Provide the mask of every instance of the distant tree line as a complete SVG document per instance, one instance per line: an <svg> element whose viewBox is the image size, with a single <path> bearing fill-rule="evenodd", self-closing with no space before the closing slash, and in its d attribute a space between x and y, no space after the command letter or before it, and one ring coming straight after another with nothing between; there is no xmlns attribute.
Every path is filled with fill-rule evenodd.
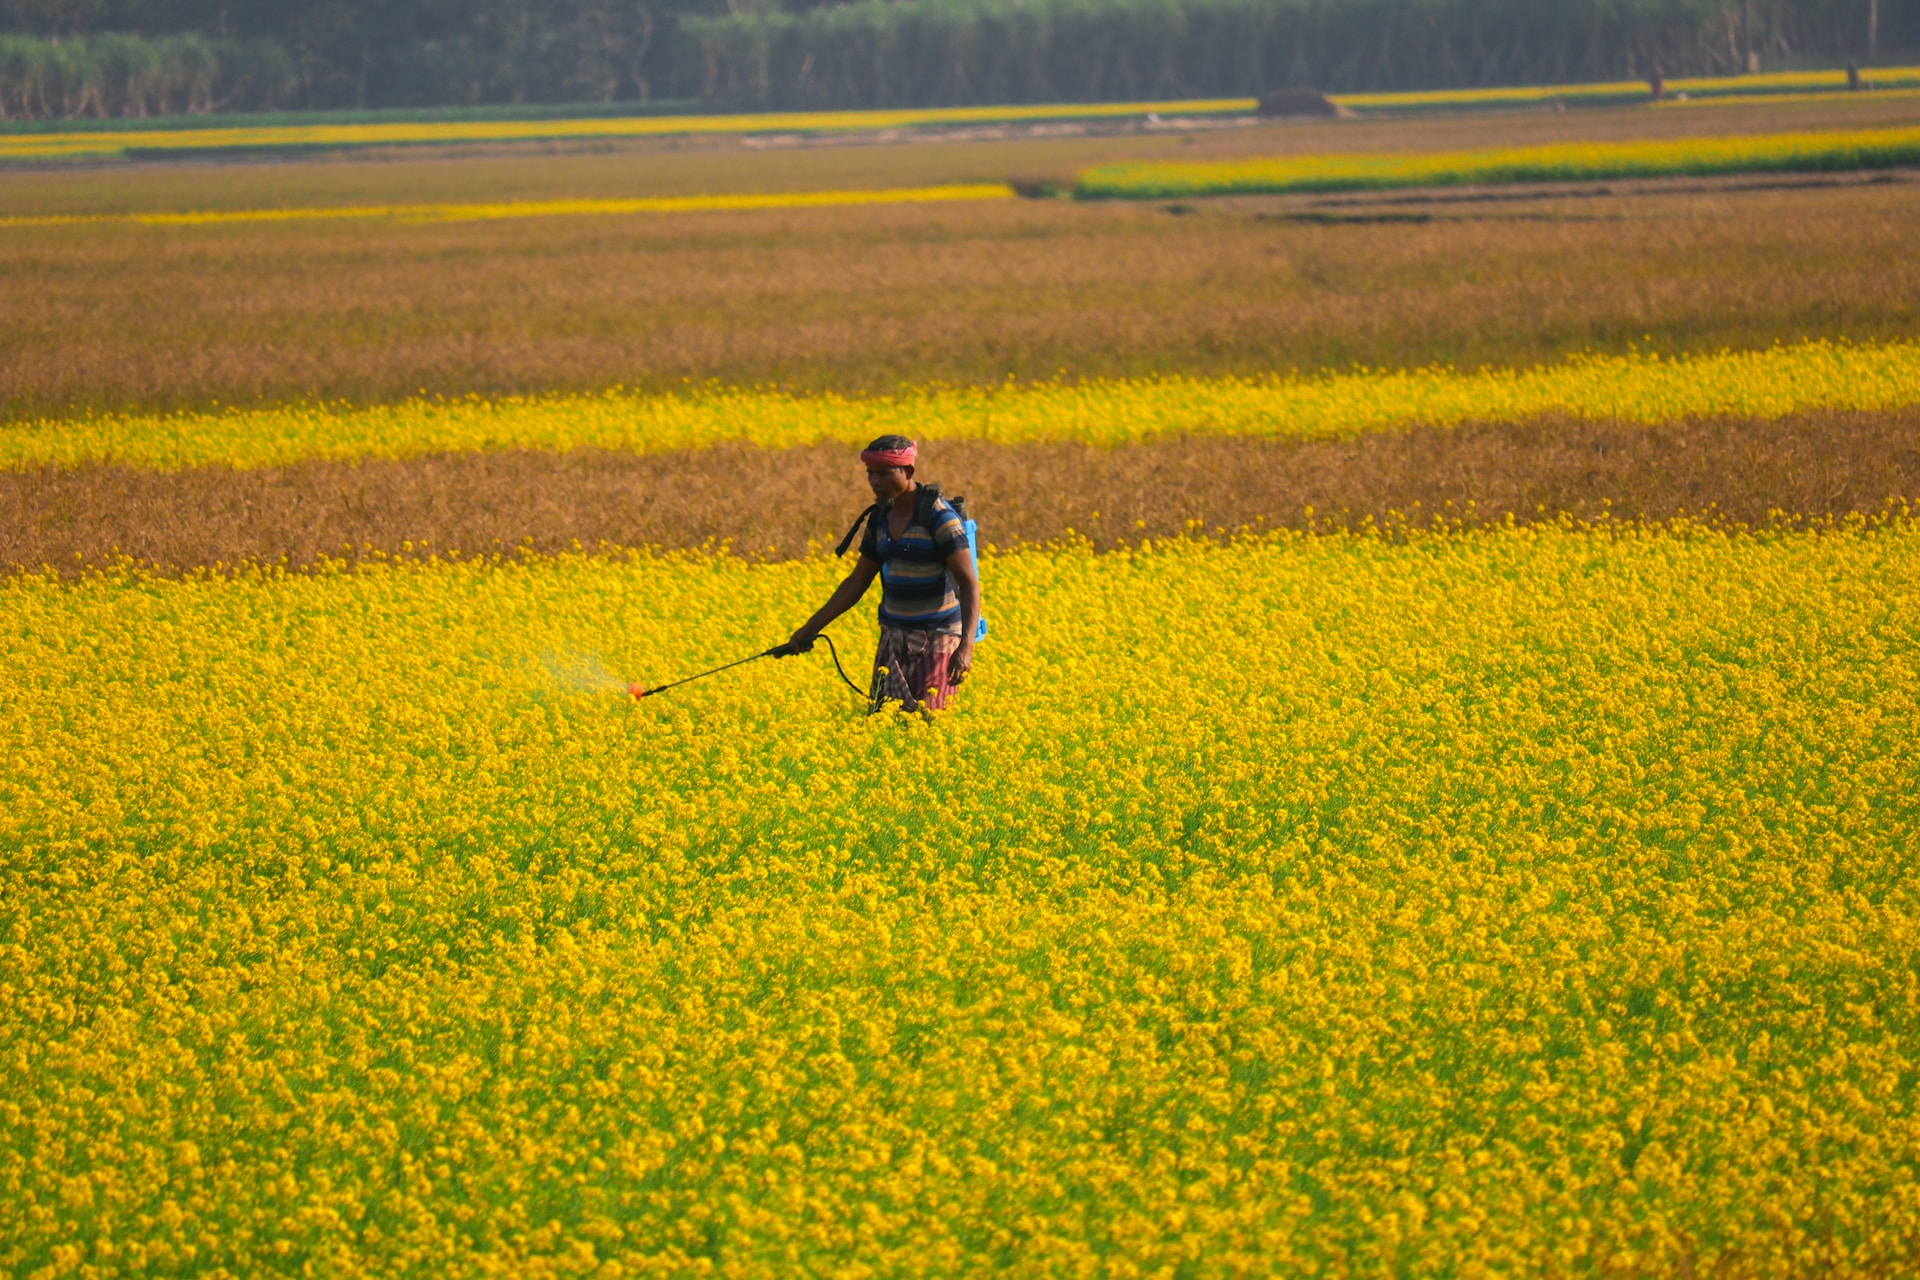
<svg viewBox="0 0 1920 1280"><path fill-rule="evenodd" d="M297 100L301 87L296 67L284 47L272 40L207 37L195 34L150 37L110 32L58 40L28 36L0 35L0 120L100 117L137 117L203 114L226 110L271 110Z"/></svg>
<svg viewBox="0 0 1920 1280"><path fill-rule="evenodd" d="M217 110L633 101L692 96L715 108L857 107L1249 95L1287 85L1348 92L1641 77L1661 65L1668 77L1867 57L1870 38L1881 51L1920 48L1920 0L852 0L336 0L0 0L0 113L16 116L146 115Z"/></svg>
<svg viewBox="0 0 1920 1280"><path fill-rule="evenodd" d="M249 66L249 90L229 103L216 91L214 106L293 106L307 109L569 102L645 101L661 96L674 71L671 31L677 13L658 0L0 0L0 33L11 34L12 62L0 62L0 86L29 64L64 63L63 85L97 54L101 60L94 74L102 83L115 78L101 33L159 38L193 35L225 54L233 67ZM284 66L290 70L288 82L270 94L250 87L270 79ZM28 45L58 45L86 49L70 55L28 54ZM98 104L125 96L108 91L87 96L85 113L100 114Z"/></svg>
<svg viewBox="0 0 1920 1280"><path fill-rule="evenodd" d="M1864 57L1870 0L1228 0L860 0L798 12L770 11L682 18L679 31L701 60L703 98L764 106L892 106L1254 95L1275 87L1310 87L1333 93L1643 78L1657 66L1668 75L1735 73L1755 64ZM1898 15L1909 28L1919 4L1907 3Z"/></svg>

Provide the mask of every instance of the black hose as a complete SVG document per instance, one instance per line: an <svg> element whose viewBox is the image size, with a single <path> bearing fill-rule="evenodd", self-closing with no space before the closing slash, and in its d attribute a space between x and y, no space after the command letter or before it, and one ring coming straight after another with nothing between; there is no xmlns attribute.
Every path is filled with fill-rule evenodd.
<svg viewBox="0 0 1920 1280"><path fill-rule="evenodd" d="M822 634L817 638L826 642L836 670L843 682L859 696L863 698L870 698L870 693L863 690L848 677L842 666L833 642L829 636Z"/></svg>
<svg viewBox="0 0 1920 1280"><path fill-rule="evenodd" d="M790 644L783 644L764 651L667 684L645 689L629 687L629 693L637 699L642 699L734 668L763 658L792 656L795 652ZM847 676L831 637L821 634L815 638L826 642L836 671L845 684L863 699L871 695L864 691Z"/></svg>

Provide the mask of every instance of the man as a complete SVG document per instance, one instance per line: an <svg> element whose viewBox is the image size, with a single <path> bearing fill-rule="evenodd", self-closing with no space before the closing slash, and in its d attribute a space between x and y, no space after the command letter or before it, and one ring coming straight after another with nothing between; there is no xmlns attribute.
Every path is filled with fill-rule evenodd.
<svg viewBox="0 0 1920 1280"><path fill-rule="evenodd" d="M863 535L858 562L825 604L790 637L791 652L806 652L824 628L856 604L878 575L883 587L879 613L881 633L870 691L872 711L890 699L898 700L907 711L944 709L954 688L970 673L980 608L979 580L961 520L944 498L933 501L925 525L914 521L921 487L913 480L918 447L903 436L891 435L875 440L860 454L876 503Z"/></svg>

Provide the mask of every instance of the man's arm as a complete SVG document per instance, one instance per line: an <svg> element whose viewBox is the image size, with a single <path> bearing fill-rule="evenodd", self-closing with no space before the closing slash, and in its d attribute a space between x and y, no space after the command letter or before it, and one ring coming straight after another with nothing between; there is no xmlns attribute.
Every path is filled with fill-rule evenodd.
<svg viewBox="0 0 1920 1280"><path fill-rule="evenodd" d="M961 610L961 642L949 663L949 674L956 684L964 680L970 671L981 608L979 579L971 552L963 547L946 558L948 571L954 582Z"/></svg>
<svg viewBox="0 0 1920 1280"><path fill-rule="evenodd" d="M797 651L804 651L823 629L843 614L861 599L879 572L881 562L865 555L861 555L850 573L836 589L828 601L793 634L788 643Z"/></svg>

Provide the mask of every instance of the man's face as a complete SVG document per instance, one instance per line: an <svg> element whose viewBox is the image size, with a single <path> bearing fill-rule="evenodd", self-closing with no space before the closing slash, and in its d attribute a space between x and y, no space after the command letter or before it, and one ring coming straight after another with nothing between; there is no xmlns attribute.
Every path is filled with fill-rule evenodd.
<svg viewBox="0 0 1920 1280"><path fill-rule="evenodd" d="M891 500L911 487L912 468L900 467L868 467L867 474L869 485L878 500Z"/></svg>

